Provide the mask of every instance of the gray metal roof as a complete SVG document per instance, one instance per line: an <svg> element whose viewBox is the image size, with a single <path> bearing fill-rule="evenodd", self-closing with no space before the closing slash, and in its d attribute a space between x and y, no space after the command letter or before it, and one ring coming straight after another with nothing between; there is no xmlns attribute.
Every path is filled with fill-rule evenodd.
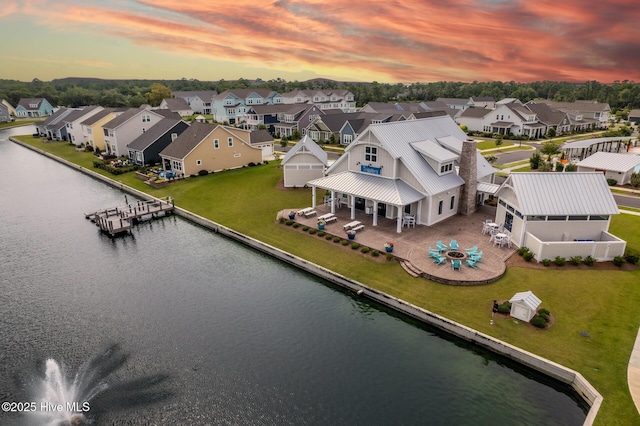
<svg viewBox="0 0 640 426"><path fill-rule="evenodd" d="M519 292L514 295L509 301L510 303L519 302L524 304L528 307L533 310L537 309L541 305L541 300L530 291L525 292Z"/></svg>
<svg viewBox="0 0 640 426"><path fill-rule="evenodd" d="M491 183L485 182L477 182L477 191L479 192L491 194L495 194L501 186L498 184Z"/></svg>
<svg viewBox="0 0 640 426"><path fill-rule="evenodd" d="M328 156L326 152L307 135L305 135L302 139L295 144L286 154L281 163L283 165L290 161L293 156L297 153L303 151L307 151L322 161L325 166L327 165Z"/></svg>
<svg viewBox="0 0 640 426"><path fill-rule="evenodd" d="M457 160L458 155L442 147L433 141L426 140L412 143L411 144L414 148L424 156L432 159L440 163Z"/></svg>
<svg viewBox="0 0 640 426"><path fill-rule="evenodd" d="M626 172L634 168L640 164L640 156L627 154L603 152L599 151L576 164L579 166L600 169L622 172Z"/></svg>
<svg viewBox="0 0 640 426"><path fill-rule="evenodd" d="M587 148L593 145L606 142L627 141L632 139L635 137L608 137L606 138L600 138L588 139L565 143L561 148L563 150L575 148Z"/></svg>
<svg viewBox="0 0 640 426"><path fill-rule="evenodd" d="M353 172L348 171L320 178L308 182L309 185L350 194L362 198L374 200L387 204L402 206L413 203L425 198L425 196L400 179L391 179L369 174Z"/></svg>
<svg viewBox="0 0 640 426"><path fill-rule="evenodd" d="M520 212L526 215L603 215L618 214L619 210L609 188L604 175L600 172L582 172L560 173L523 172L511 174L498 191L498 196L508 185L514 188L518 202Z"/></svg>

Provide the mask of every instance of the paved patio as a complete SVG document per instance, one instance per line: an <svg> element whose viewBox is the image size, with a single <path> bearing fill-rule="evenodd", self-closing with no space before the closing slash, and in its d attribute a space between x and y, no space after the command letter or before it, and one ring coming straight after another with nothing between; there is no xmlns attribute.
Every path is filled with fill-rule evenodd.
<svg viewBox="0 0 640 426"><path fill-rule="evenodd" d="M396 233L397 221L378 217L378 225L374 227L372 223L372 216L356 209L356 219L365 225L364 230L358 232L355 238L356 242L384 252L384 244L388 241L394 244L393 254L399 259L408 273L418 275L442 283L458 285L475 285L493 282L505 273L507 259L516 252L516 248L498 247L489 242L489 235L482 235L482 224L485 219L495 219L495 207L480 206L477 212L470 216L457 215L430 227L418 225L414 228L403 228L401 233ZM477 264L477 269L470 268L464 262L461 271L452 270L450 262L437 266L428 255L429 247L435 248L437 239L448 245L451 239L456 239L461 250L477 246L479 251L483 251L482 261ZM350 221L350 208L336 208L335 214L339 220L326 224L325 232L345 238L347 238L342 226ZM330 208L320 204L316 209L318 215L309 217L296 216L295 221L302 224L317 228L317 216L330 212ZM278 213L278 217L287 215L290 210L296 211L306 206L283 210Z"/></svg>

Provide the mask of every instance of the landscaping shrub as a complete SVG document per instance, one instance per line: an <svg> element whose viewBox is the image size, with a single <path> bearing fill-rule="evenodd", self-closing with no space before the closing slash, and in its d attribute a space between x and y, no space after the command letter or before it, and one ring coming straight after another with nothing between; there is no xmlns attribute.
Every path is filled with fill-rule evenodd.
<svg viewBox="0 0 640 426"><path fill-rule="evenodd" d="M615 186L617 184L617 180L609 178L608 180L607 178L607 182L609 186Z"/></svg>
<svg viewBox="0 0 640 426"><path fill-rule="evenodd" d="M294 222L293 220L288 220L284 223L288 226L292 226Z"/></svg>
<svg viewBox="0 0 640 426"><path fill-rule="evenodd" d="M582 263L582 256L574 256L570 258L569 261L572 265L578 265Z"/></svg>
<svg viewBox="0 0 640 426"><path fill-rule="evenodd" d="M347 246L349 244L349 240L341 240L341 244L344 246Z"/></svg>
<svg viewBox="0 0 640 426"><path fill-rule="evenodd" d="M360 249L361 253L367 254L370 250L370 248L366 246L364 246Z"/></svg>
<svg viewBox="0 0 640 426"><path fill-rule="evenodd" d="M311 228L309 231L310 234L316 234L317 230L315 228Z"/></svg>
<svg viewBox="0 0 640 426"><path fill-rule="evenodd" d="M327 234L325 237L328 241L333 239L334 236L330 234Z"/></svg>
<svg viewBox="0 0 640 426"><path fill-rule="evenodd" d="M361 245L359 243L355 242L351 244L351 248L355 250L359 249Z"/></svg>
<svg viewBox="0 0 640 426"><path fill-rule="evenodd" d="M303 226L302 230L305 232L307 232L310 228L311 227L304 225L306 226Z"/></svg>
<svg viewBox="0 0 640 426"><path fill-rule="evenodd" d="M568 163L570 164L565 165L564 171L567 172L576 172L577 170L577 165L572 163Z"/></svg>
<svg viewBox="0 0 640 426"><path fill-rule="evenodd" d="M294 222L293 226L292 224L293 228L297 228L301 225L300 224L296 222L295 224Z"/></svg>
<svg viewBox="0 0 640 426"><path fill-rule="evenodd" d="M527 247L523 246L518 249L518 253L521 257L522 256L526 253L530 251L529 250Z"/></svg>
<svg viewBox="0 0 640 426"><path fill-rule="evenodd" d="M379 250L374 249L374 250L371 251L371 255L374 257L378 257L380 254ZM368 247L363 247L363 249L366 248L368 249ZM367 252L363 251L361 252L365 253Z"/></svg>
<svg viewBox="0 0 640 426"><path fill-rule="evenodd" d="M388 261L392 261L394 258L393 254L389 253L386 253L386 260Z"/></svg>
<svg viewBox="0 0 640 426"><path fill-rule="evenodd" d="M540 262L546 267L547 267L551 265L551 260L549 259L544 259Z"/></svg>
<svg viewBox="0 0 640 426"><path fill-rule="evenodd" d="M326 232L324 231L318 231L317 234L319 237L322 237L326 235ZM328 237L331 238L331 236Z"/></svg>
<svg viewBox="0 0 640 426"><path fill-rule="evenodd" d="M336 243L342 242L341 241L342 239L341 238L336 236L336 237L333 238L333 242Z"/></svg>
<svg viewBox="0 0 640 426"><path fill-rule="evenodd" d="M637 264L640 259L640 253L634 249L628 248L625 251L624 256L627 262L633 264Z"/></svg>
<svg viewBox="0 0 640 426"><path fill-rule="evenodd" d="M501 304L499 304L498 309L498 313L505 314L509 314L511 310L511 303L508 301L506 301Z"/></svg>
<svg viewBox="0 0 640 426"><path fill-rule="evenodd" d="M626 259L622 256L615 256L613 260L614 265L621 267L626 261Z"/></svg>
<svg viewBox="0 0 640 426"><path fill-rule="evenodd" d="M565 258L560 256L556 256L554 262L556 266L564 266L566 262L566 260Z"/></svg>
<svg viewBox="0 0 640 426"><path fill-rule="evenodd" d="M203 170L198 171L198 175L201 176L205 176L209 174L209 172L208 171L203 169Z"/></svg>
<svg viewBox="0 0 640 426"><path fill-rule="evenodd" d="M545 329L547 325L547 321L542 317L540 316L535 316L531 319L530 324L536 327L541 329Z"/></svg>
<svg viewBox="0 0 640 426"><path fill-rule="evenodd" d="M281 224L285 223L286 219L285 217L281 217L280 216L279 221Z"/></svg>
<svg viewBox="0 0 640 426"><path fill-rule="evenodd" d="M588 266L593 266L595 262L595 260L592 256L588 255L584 260L584 263Z"/></svg>
<svg viewBox="0 0 640 426"><path fill-rule="evenodd" d="M527 251L527 252L523 254L523 259L528 262L529 262L534 258L534 254L531 252Z"/></svg>
<svg viewBox="0 0 640 426"><path fill-rule="evenodd" d="M538 311L538 315L549 317L551 312L544 308L540 308Z"/></svg>

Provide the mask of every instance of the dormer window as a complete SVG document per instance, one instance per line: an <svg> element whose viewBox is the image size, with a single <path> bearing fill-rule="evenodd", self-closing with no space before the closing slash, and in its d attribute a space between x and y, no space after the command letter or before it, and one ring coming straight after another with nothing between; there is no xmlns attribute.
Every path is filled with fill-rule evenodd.
<svg viewBox="0 0 640 426"><path fill-rule="evenodd" d="M453 169L453 163L449 163L445 164L442 164L440 168L440 173L441 175L452 171Z"/></svg>
<svg viewBox="0 0 640 426"><path fill-rule="evenodd" d="M377 162L377 147L371 146L366 146L365 149L365 161L370 162Z"/></svg>

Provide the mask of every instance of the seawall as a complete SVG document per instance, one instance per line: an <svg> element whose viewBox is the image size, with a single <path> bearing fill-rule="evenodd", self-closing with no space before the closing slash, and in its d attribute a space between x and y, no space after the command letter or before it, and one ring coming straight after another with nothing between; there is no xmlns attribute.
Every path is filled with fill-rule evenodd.
<svg viewBox="0 0 640 426"><path fill-rule="evenodd" d="M455 336L473 343L518 362L573 387L578 394L591 406L583 425L589 426L593 423L604 398L600 394L580 373L494 338L485 334L365 285L321 266L294 255L176 206L174 210L175 214L213 231L251 247L349 290L423 322L439 328ZM148 194L111 179L98 173L55 156L45 151L22 142L14 138L9 138L13 142L39 153L132 195L144 200L159 200Z"/></svg>

